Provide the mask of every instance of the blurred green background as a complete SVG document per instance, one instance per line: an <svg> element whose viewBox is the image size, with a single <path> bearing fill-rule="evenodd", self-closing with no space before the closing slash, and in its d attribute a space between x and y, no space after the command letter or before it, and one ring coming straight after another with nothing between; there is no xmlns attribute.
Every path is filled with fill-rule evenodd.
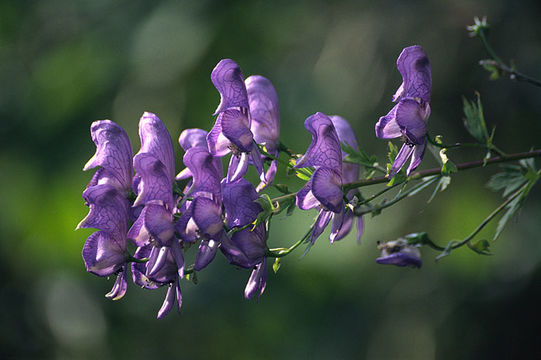
<svg viewBox="0 0 541 360"><path fill-rule="evenodd" d="M137 123L144 110L158 113L175 140L184 127L211 128L219 96L210 81L210 71L222 57L237 60L245 75L262 74L272 80L278 92L282 114L282 140L297 152L304 152L311 139L302 122L315 111L341 115L351 122L361 147L383 159L387 143L374 138L373 124L392 107L390 99L402 80L394 64L403 46L422 44L430 58L433 70L432 115L429 121L430 134L443 134L448 141L472 141L462 127L462 95L472 98L475 89L481 93L489 126L497 126L496 144L509 153L540 146L541 89L507 80L492 82L476 62L487 56L477 39L469 39L465 28L475 15L488 15L493 46L504 60L514 59L520 71L541 77L541 4L538 0L430 1L137 1L74 0L4 1L0 2L0 112L1 116L0 265L3 277L0 287L0 358L111 359L185 358L194 359L436 359L541 358L538 341L541 337L541 244L540 240L541 190L535 187L519 219L512 222L492 248L494 256L483 258L464 248L435 264L435 252L423 248L424 268L417 270L376 265L376 241L394 239L409 232L426 231L439 243L467 236L500 202L500 195L490 192L484 185L498 167L465 172L454 176L451 187L427 205L428 192L391 208L376 218L366 218L362 244L357 246L353 235L331 246L325 233L305 258L299 259L302 249L284 259L276 276L269 268L267 289L259 302L243 300L243 290L250 273L227 265L221 254L199 277L199 284L183 283L184 310L161 321L155 319L166 289L150 292L131 286L125 298L115 303L103 298L114 282L85 273L80 252L90 230L73 230L87 212L80 194L92 175L80 170L95 151L88 129L93 120L110 118L125 128L138 151ZM294 243L304 232L316 212L297 213L292 217L275 219L269 241L272 246ZM482 152L458 150L448 154L456 162L482 158ZM420 168L436 166L429 153ZM177 170L181 170L181 151L177 145ZM291 188L299 188L302 182L288 178ZM480 236L491 237L494 225Z"/></svg>

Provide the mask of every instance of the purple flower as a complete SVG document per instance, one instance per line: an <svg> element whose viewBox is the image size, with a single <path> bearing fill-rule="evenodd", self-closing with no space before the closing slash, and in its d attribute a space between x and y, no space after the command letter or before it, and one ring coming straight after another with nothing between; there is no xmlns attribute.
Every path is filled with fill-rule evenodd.
<svg viewBox="0 0 541 360"><path fill-rule="evenodd" d="M235 231L235 228L240 228L255 221L258 215L262 210L261 206L254 201L258 198L256 190L251 183L242 178L232 183L222 181L223 196L223 200L226 212L226 223L234 232L230 238L224 237L220 248L222 252L231 264L245 268L253 268L252 273L245 289L245 297L248 299L257 294L258 298L264 291L266 284L266 253L267 247L266 243L267 235L265 223L261 223L252 228L249 227L241 230Z"/></svg>
<svg viewBox="0 0 541 360"><path fill-rule="evenodd" d="M118 273L117 279L112 291L106 296L115 300L124 296L127 288L126 276L127 248L127 239L126 235L128 226L128 201L121 195L117 189L109 184L99 184L87 188L83 193L83 197L90 210L88 215L78 224L77 228L94 228L100 230L89 236L84 245L82 254L87 271L102 277Z"/></svg>
<svg viewBox="0 0 541 360"><path fill-rule="evenodd" d="M186 151L193 147L202 147L206 149L208 148L208 146L206 138L208 134L205 130L195 128L193 129L187 129L182 132L179 138L179 143L183 150ZM192 176L191 172L187 166L186 168L179 173L176 177L176 180L181 180L191 178ZM221 176L222 172L222 166L221 161L218 157L214 157L214 164L216 168L217 173ZM188 187L191 185L191 181L188 185Z"/></svg>
<svg viewBox="0 0 541 360"><path fill-rule="evenodd" d="M404 138L404 143L393 164L389 174L390 179L399 172L409 158L411 157L411 162L407 169L407 176L418 167L423 157L426 146L426 123L430 114L430 108L429 104L432 81L430 63L422 47L418 46L412 46L404 49L397 60L397 66L403 78L403 82L393 97L393 102L398 102L387 115L380 117L375 127L376 136L383 139L388 139L400 137Z"/></svg>
<svg viewBox="0 0 541 360"><path fill-rule="evenodd" d="M262 159L254 142L265 145L271 154L276 154L279 131L279 111L277 95L270 81L260 76L252 76L245 81L239 66L233 60L223 59L216 66L211 75L211 79L222 99L215 113L218 117L214 126L207 136L209 150L215 156L221 157L233 151L233 156L230 161L227 178L229 182L233 182L242 177L246 172L249 162L253 164L260 175L261 182L261 188L272 180L276 171L276 163L269 168L268 173L271 180L266 179Z"/></svg>
<svg viewBox="0 0 541 360"><path fill-rule="evenodd" d="M83 169L84 171L100 166L87 187L99 184L108 184L118 189L121 193L126 195L132 189L132 179L133 175L132 162L133 153L129 139L125 131L117 124L109 120L94 121L91 126L91 133L92 139L96 145L96 153L86 164Z"/></svg>
<svg viewBox="0 0 541 360"><path fill-rule="evenodd" d="M320 211L311 236L311 244L319 237L332 218L331 243L338 236L343 224L345 209L342 188L342 155L338 135L331 119L323 113L317 113L305 119L305 127L312 135L312 142L303 157L297 161L296 167L314 167L315 171L306 185L297 193L296 204L301 210L307 210L319 207Z"/></svg>
<svg viewBox="0 0 541 360"><path fill-rule="evenodd" d="M416 245L411 245L404 239L399 239L394 241L390 241L385 243L378 243L378 247L381 251L381 256L375 260L379 264L387 264L399 266L408 266L420 268L422 264L420 251Z"/></svg>

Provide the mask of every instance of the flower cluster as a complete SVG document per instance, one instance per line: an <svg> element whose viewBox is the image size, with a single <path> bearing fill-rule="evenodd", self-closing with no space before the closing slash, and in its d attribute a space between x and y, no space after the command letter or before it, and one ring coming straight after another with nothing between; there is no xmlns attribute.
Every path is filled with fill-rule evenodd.
<svg viewBox="0 0 541 360"><path fill-rule="evenodd" d="M185 168L176 175L173 143L165 126L155 114L145 112L139 122L140 149L134 157L128 136L120 126L109 120L96 121L91 126L91 134L97 150L83 170L98 168L82 195L90 212L77 228L94 228L98 231L89 236L83 248L83 258L88 272L104 277L117 275L113 288L106 296L115 300L123 297L127 289L129 268L135 285L151 290L166 287L167 292L157 318L166 316L175 305L179 310L182 303L180 280L210 265L219 250L232 265L252 270L244 292L246 298L258 297L265 291L267 258L278 256L267 247L267 237L270 214L258 201L261 191L271 185L277 171L280 152L280 114L277 94L271 82L263 76L250 76L245 80L238 65L230 59L223 59L212 70L211 80L221 96L220 103L214 114L216 122L210 132L200 129L187 129L180 134L179 143L184 152L183 161ZM359 180L360 165L342 161L347 155L341 149L341 142L358 151L358 145L349 122L338 116L328 116L318 112L306 118L305 126L312 136L312 142L304 155L292 156L292 171L306 170L311 176L303 188L287 196L296 197L296 204L301 210L318 209L319 213L311 232L309 244L313 244L331 221L331 243L345 237L350 231L355 220L352 203L356 194L354 189L344 193L343 184ZM375 130L379 137L405 136L406 142L395 163L391 176L397 172L413 151L415 157L409 170L417 166L425 146L424 125L429 112L430 68L421 47L404 49L398 61L404 82L394 99L399 102L387 116L380 119ZM254 166L261 180L257 187L244 178L250 165ZM185 252L197 245L194 265L185 265ZM363 217L356 217L359 239L363 228ZM221 158L230 154L229 164L224 174Z"/></svg>

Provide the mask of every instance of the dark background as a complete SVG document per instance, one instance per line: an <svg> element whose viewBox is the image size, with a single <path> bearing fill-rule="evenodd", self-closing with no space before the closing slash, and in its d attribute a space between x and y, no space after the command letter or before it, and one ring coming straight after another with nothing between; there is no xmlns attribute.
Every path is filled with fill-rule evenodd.
<svg viewBox="0 0 541 360"><path fill-rule="evenodd" d="M131 285L125 298L115 303L102 297L114 282L86 274L80 253L85 239L93 230L72 230L87 212L80 194L92 175L80 170L95 151L88 129L93 120L109 118L124 126L138 151L137 121L144 111L154 111L165 123L174 139L187 127L210 129L219 97L210 80L210 71L222 57L237 60L245 75L261 74L271 79L277 89L282 113L282 141L302 153L311 141L303 126L304 118L317 111L341 115L351 122L361 148L384 159L387 143L374 137L374 123L393 106L390 100L401 80L394 63L403 46L422 44L430 58L433 72L432 110L428 132L443 135L448 142L472 140L462 127L462 95L472 98L475 89L481 93L488 125L497 127L495 143L509 153L540 146L541 89L504 79L492 83L477 61L487 57L478 39L470 39L465 28L475 16L489 15L492 45L503 59L515 61L519 70L541 78L541 3L537 1L264 1L142 1L68 0L0 1L0 147L1 305L0 358L117 359L127 358L252 359L464 359L541 357L538 341L541 336L541 298L540 189L535 187L519 218L513 220L492 248L494 256L482 257L464 248L435 264L436 252L423 248L424 268L417 270L376 265L376 241L393 239L410 232L427 231L441 244L467 236L502 200L484 186L497 167L467 171L454 176L451 187L427 205L429 190L372 218L366 217L366 229L359 247L353 235L331 246L325 233L308 255L299 261L300 250L284 259L276 276L269 267L267 290L258 302L244 300L242 294L249 273L227 265L221 255L199 276L199 284L183 283L184 304L181 316L173 313L161 321L154 319L165 294L163 289L151 293ZM275 220L269 242L271 246L292 244L304 233L315 212L297 212L293 217ZM482 151L456 150L448 154L456 162L483 158ZM491 238L496 226L489 226L479 237ZM428 153L421 168L437 165ZM295 191L303 184L295 179L286 179ZM176 146L178 171L182 168L180 147Z"/></svg>

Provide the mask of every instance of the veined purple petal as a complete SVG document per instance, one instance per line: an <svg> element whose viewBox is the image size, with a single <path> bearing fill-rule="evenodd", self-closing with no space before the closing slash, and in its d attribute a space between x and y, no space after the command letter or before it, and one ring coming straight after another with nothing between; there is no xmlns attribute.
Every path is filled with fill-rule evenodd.
<svg viewBox="0 0 541 360"><path fill-rule="evenodd" d="M170 246L171 242L176 240L174 237L174 231L173 218L171 212L165 209L163 205L152 203L146 204L142 215L144 219L144 226L152 237L157 241L160 246Z"/></svg>
<svg viewBox="0 0 541 360"><path fill-rule="evenodd" d="M117 274L117 277L113 287L110 292L105 295L105 297L115 301L121 299L125 294L127 290L127 268L124 266L123 270Z"/></svg>
<svg viewBox="0 0 541 360"><path fill-rule="evenodd" d="M349 209L341 213L335 214L332 221L331 228L330 242L332 243L338 241L342 239L348 235L352 228L354 217L353 213Z"/></svg>
<svg viewBox="0 0 541 360"><path fill-rule="evenodd" d="M215 235L223 230L222 213L221 205L210 199L205 197L196 197L192 203L191 207L193 210L193 220L201 232L211 238L214 238Z"/></svg>
<svg viewBox="0 0 541 360"><path fill-rule="evenodd" d="M233 108L241 108L248 109L249 107L248 98L243 76L240 68L232 59L223 59L216 65L211 74L211 80L214 85L220 94L221 99L219 105L214 114L215 115L228 109Z"/></svg>
<svg viewBox="0 0 541 360"><path fill-rule="evenodd" d="M246 173L248 168L249 162L249 158L247 153L239 153L241 154L231 156L227 174L227 182L233 182L243 177Z"/></svg>
<svg viewBox="0 0 541 360"><path fill-rule="evenodd" d="M207 147L207 142L206 138L208 134L207 131L197 128L190 129L186 129L180 134L179 139L179 143L183 150L186 151L193 147Z"/></svg>
<svg viewBox="0 0 541 360"><path fill-rule="evenodd" d="M323 232L327 226L331 218L333 213L332 212L327 210L321 209L319 213L313 228L310 239L311 243L314 244L317 239Z"/></svg>
<svg viewBox="0 0 541 360"><path fill-rule="evenodd" d="M246 113L235 109L229 109L222 112L218 115L223 135L241 152L251 152L253 145L253 136L250 130L250 121Z"/></svg>
<svg viewBox="0 0 541 360"><path fill-rule="evenodd" d="M131 190L133 172L131 160L133 154L131 145L128 137L125 131L117 124L109 120L94 121L91 126L91 133L92 139L97 147L95 155L87 162L83 169L85 171L100 165L105 170L100 173L109 180L106 182L115 187L120 191L124 193Z"/></svg>
<svg viewBox="0 0 541 360"><path fill-rule="evenodd" d="M231 142L222 132L221 118L222 117L218 116L214 125L210 132L208 133L207 138L208 149L210 153L214 156L218 157L222 157L226 155L231 152Z"/></svg>
<svg viewBox="0 0 541 360"><path fill-rule="evenodd" d="M161 120L154 114L146 111L142 116L139 123L139 134L141 141L141 148L138 154L149 153L157 159L162 162L166 169L166 173L170 182L174 179L175 173L174 152L171 138L167 129Z"/></svg>
<svg viewBox="0 0 541 360"><path fill-rule="evenodd" d="M431 68L429 60L425 52L421 46L416 45L404 48L397 60L397 67L403 78L403 83L395 95L392 101L397 101L404 97L418 98L427 103L430 101L430 96L432 81Z"/></svg>
<svg viewBox="0 0 541 360"><path fill-rule="evenodd" d="M87 271L99 276L110 276L119 270L126 262L126 257L127 253L126 248L126 241L121 238L116 238L112 235L104 231L97 231L88 237L83 248L82 254Z"/></svg>
<svg viewBox="0 0 541 360"><path fill-rule="evenodd" d="M202 147L193 147L188 149L183 159L184 163L190 170L193 176L193 193L201 191L207 192L213 194L218 198L220 197L220 183L222 174L217 171L214 158L208 151L208 150Z"/></svg>
<svg viewBox="0 0 541 360"><path fill-rule="evenodd" d="M217 241L210 239L212 240L202 240L198 249L194 265L194 270L200 271L208 265L215 257L218 249L219 244Z"/></svg>
<svg viewBox="0 0 541 360"><path fill-rule="evenodd" d="M418 167L424 155L424 154L426 147L426 140L421 144L415 145L411 162L407 170L407 176Z"/></svg>
<svg viewBox="0 0 541 360"><path fill-rule="evenodd" d="M183 241L188 242L195 242L199 237L198 232L198 228L193 218L193 213L191 205L180 217L177 221L175 227L176 232L177 232Z"/></svg>
<svg viewBox="0 0 541 360"><path fill-rule="evenodd" d="M412 145L404 143L396 157L389 174L389 178L391 178L399 172L410 157L412 154L414 149L414 145Z"/></svg>
<svg viewBox="0 0 541 360"><path fill-rule="evenodd" d="M413 144L420 144L424 139L427 132L423 106L415 100L410 98L406 98L401 100L396 107L397 107L396 114L396 121L400 128L402 133L406 136L409 142Z"/></svg>
<svg viewBox="0 0 541 360"><path fill-rule="evenodd" d="M223 203L225 207L225 217L226 223L229 228L236 227L241 227L254 221L262 210L261 206L258 203L254 202L258 197L256 190L250 182L242 178L232 183L222 181L222 191Z"/></svg>
<svg viewBox="0 0 541 360"><path fill-rule="evenodd" d="M85 190L82 195L90 209L89 214L78 224L77 229L82 228L94 228L105 231L110 234L115 238L125 238L128 224L128 204L126 199L120 194L116 188L108 184L102 184L90 187Z"/></svg>
<svg viewBox="0 0 541 360"><path fill-rule="evenodd" d="M299 190L296 196L296 206L302 210L308 210L316 207L321 205L319 200L315 197L312 191L312 177L305 185L301 190Z"/></svg>
<svg viewBox="0 0 541 360"><path fill-rule="evenodd" d="M305 120L305 127L312 135L312 142L303 157L298 160L295 167L299 168L312 166L317 167L322 166L335 169L341 172L342 161L341 148L336 131L329 117L319 112L312 115Z"/></svg>
<svg viewBox="0 0 541 360"><path fill-rule="evenodd" d="M141 178L141 180L138 188L139 192L133 206L144 204L154 200L160 200L164 202L169 209L173 209L173 197L171 184L166 167L161 161L149 153L140 153L135 156L133 161L136 172Z"/></svg>
<svg viewBox="0 0 541 360"><path fill-rule="evenodd" d="M340 175L337 171L330 168L323 167L316 169L312 176L312 193L320 202L325 208L335 213L342 212L345 205L343 199L342 184L342 180Z"/></svg>
<svg viewBox="0 0 541 360"><path fill-rule="evenodd" d="M258 300L263 293L266 287L266 258L264 258L262 262L256 265L252 272L247 284L245 288L244 295L246 299L250 299L257 294Z"/></svg>
<svg viewBox="0 0 541 360"><path fill-rule="evenodd" d="M245 268L250 268L263 261L265 257L266 245L266 232L264 224L258 224L253 231L248 228L234 233L230 239L225 236L222 238L220 248L223 253L231 264Z"/></svg>
<svg viewBox="0 0 541 360"><path fill-rule="evenodd" d="M395 138L403 136L401 130L396 120L396 115L398 104L391 109L387 115L380 117L379 121L376 123L375 127L376 137L383 139L390 139Z"/></svg>
<svg viewBox="0 0 541 360"><path fill-rule="evenodd" d="M145 208L143 208L142 212L133 224L129 230L127 234L127 238L136 246L141 247L147 245L150 241L150 235L148 231L144 226L145 216L144 217Z"/></svg>
<svg viewBox="0 0 541 360"><path fill-rule="evenodd" d="M337 133L339 141L343 143L347 144L353 148L353 149L358 150L358 146L353 130L348 122L344 118L334 115L336 116L330 116L331 121L332 121ZM342 179L344 183L348 183L353 182L358 180L359 176L360 169L360 165L356 164L342 162ZM342 151L342 160L348 155Z"/></svg>
<svg viewBox="0 0 541 360"><path fill-rule="evenodd" d="M257 144L265 144L267 151L274 151L279 143L280 125L280 113L278 99L275 89L271 82L263 76L255 75L247 78L245 82L249 101L251 120L252 118L251 129Z"/></svg>

